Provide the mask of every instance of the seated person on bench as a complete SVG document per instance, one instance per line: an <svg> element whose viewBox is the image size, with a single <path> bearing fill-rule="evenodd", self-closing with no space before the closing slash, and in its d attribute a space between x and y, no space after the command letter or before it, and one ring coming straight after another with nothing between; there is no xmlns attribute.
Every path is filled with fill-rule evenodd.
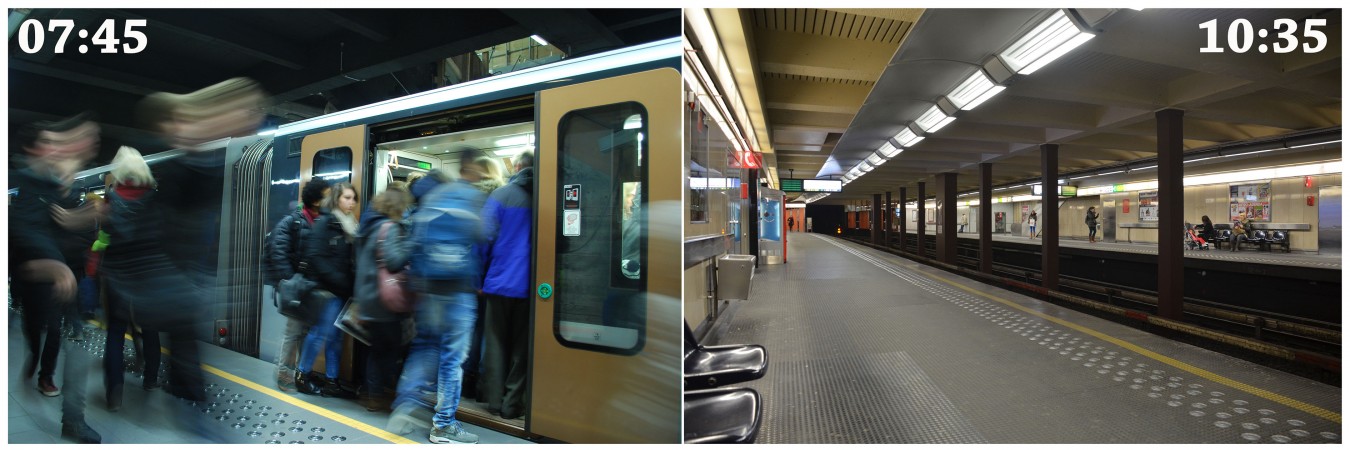
<svg viewBox="0 0 1350 450"><path fill-rule="evenodd" d="M1245 236L1249 238L1252 230L1252 221L1245 212L1239 214L1238 219L1233 225L1233 232L1231 240L1231 251L1237 251L1239 245Z"/></svg>

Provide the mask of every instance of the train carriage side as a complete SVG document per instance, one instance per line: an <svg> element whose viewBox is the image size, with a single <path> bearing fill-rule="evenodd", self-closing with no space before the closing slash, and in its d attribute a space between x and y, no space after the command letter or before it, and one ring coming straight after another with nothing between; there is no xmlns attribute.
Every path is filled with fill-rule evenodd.
<svg viewBox="0 0 1350 450"><path fill-rule="evenodd" d="M455 147L470 145L482 148L508 166L510 157L529 147L536 148L534 267L531 286L532 352L528 409L523 420L506 420L487 413L480 403L462 402L460 417L473 423L514 434L568 442L678 442L680 429L677 322L679 281L673 257L651 258L647 255L679 255L679 228L659 226L660 222L678 223L679 182L661 171L648 171L646 166L675 167L679 153L679 39L671 39L452 86L282 126L261 157L242 155L231 163L239 176L271 173L263 193L235 190L235 210L260 211L248 239L259 248L271 226L297 204L301 182L317 175L333 181L350 181L361 194L362 207L389 183L436 167L457 174ZM258 304L233 306L241 311L222 315L236 321L234 329L248 329L258 337L250 348L233 348L273 361L285 320L270 305L271 292L255 273L231 284L251 286ZM344 347L341 378L353 381L363 359L349 340ZM565 184L581 185L586 199L580 206L565 203L560 192ZM581 225L578 235L560 225L564 216L576 218Z"/></svg>

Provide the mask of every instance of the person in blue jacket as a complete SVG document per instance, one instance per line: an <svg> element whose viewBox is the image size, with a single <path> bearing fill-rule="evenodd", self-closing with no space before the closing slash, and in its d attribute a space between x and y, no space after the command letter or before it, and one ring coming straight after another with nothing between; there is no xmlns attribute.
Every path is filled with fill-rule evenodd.
<svg viewBox="0 0 1350 450"><path fill-rule="evenodd" d="M516 158L515 173L507 184L493 191L485 204L482 215L487 252L483 293L488 296L486 304L486 347L484 355L484 398L490 411L508 419L520 418L525 412L525 378L528 371L529 305L532 223L534 154L527 151Z"/></svg>

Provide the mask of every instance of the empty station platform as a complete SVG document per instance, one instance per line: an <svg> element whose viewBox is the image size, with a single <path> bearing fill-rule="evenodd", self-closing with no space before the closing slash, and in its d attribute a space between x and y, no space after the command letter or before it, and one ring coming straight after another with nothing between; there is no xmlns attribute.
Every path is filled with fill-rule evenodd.
<svg viewBox="0 0 1350 450"><path fill-rule="evenodd" d="M161 390L143 391L139 374L126 372L123 404L120 411L110 412L106 407L101 359L105 332L93 325L87 325L83 342L64 342L59 364L66 365L69 351L85 352L81 359L88 367L85 414L87 423L101 435L103 444L201 444L205 443L260 444L427 444L428 427L422 427L402 436L383 430L388 421L388 412L369 412L353 400L287 393L276 390L272 364L215 346L199 344L209 402L202 404L189 404ZM20 323L11 316L8 349L8 444L71 444L75 442L61 436L61 397L45 397L35 388L36 378L24 379L22 369L27 352ZM461 421L466 430L478 435L483 444L515 444L532 442ZM202 432L188 431L177 420L178 413L199 414L204 418ZM54 380L64 393L68 387L59 366Z"/></svg>
<svg viewBox="0 0 1350 450"><path fill-rule="evenodd" d="M1003 443L1151 444L1156 443L1341 443L1341 388L1179 342L968 279L836 237L817 234L790 233L787 264L759 266L749 300L734 302L703 339L709 344L762 344L771 356L767 375L746 385L763 396L763 420L757 443Z"/></svg>

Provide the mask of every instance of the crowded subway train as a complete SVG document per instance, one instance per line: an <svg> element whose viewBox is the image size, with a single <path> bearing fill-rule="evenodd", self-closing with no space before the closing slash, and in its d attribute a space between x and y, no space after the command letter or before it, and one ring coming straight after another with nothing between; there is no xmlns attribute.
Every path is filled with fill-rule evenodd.
<svg viewBox="0 0 1350 450"><path fill-rule="evenodd" d="M533 154L533 183L526 182L528 247L529 260L509 263L529 272L526 309L515 316L527 322L527 343L513 348L511 357L524 359L524 386L515 386L520 412L467 399L459 403L457 419L512 436L560 442L679 442L678 330L680 279L673 259L654 256L678 254L679 229L663 223L678 223L679 174L648 169L679 164L680 40L667 39L454 85L292 123L256 135L215 140L188 151L177 149L146 156L151 170L203 151L224 156L222 186L220 210L204 209L219 226L207 254L195 256L214 272L204 297L211 299L205 317L192 331L197 339L269 363L279 360L289 323L277 308L278 291L264 271L275 228L301 208L302 187L320 180L360 205L350 209L353 221L373 213L370 204L394 185L421 197L433 177L448 185L466 173L496 180L496 187L512 182L524 154ZM341 334L341 352L300 350L312 371L294 380L304 393L321 393L305 382L326 384L322 397L354 397L366 376L367 345ZM117 164L78 172L75 183L89 194L107 195L104 178ZM219 368L230 375L253 379L272 396L283 395L270 374L242 374ZM463 388L470 390L476 368L468 366ZM421 391L425 403L436 404L436 392ZM370 432L390 442L404 442L386 433ZM474 335L470 347L481 347L483 337Z"/></svg>

